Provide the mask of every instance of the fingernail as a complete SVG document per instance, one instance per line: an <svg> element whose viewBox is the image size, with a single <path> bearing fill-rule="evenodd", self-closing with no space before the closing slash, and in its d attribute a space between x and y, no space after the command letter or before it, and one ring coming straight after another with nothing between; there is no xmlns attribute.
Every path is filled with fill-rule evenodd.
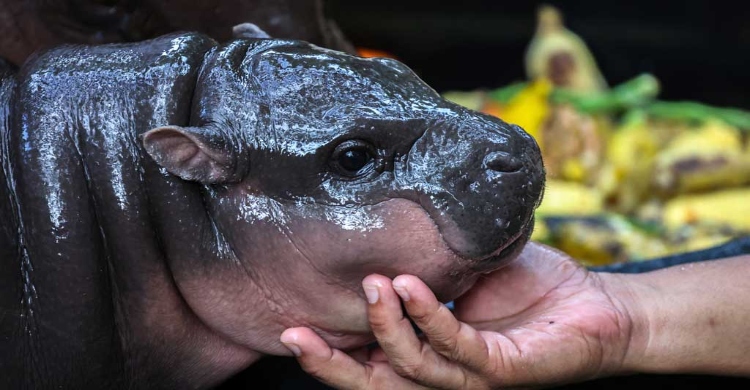
<svg viewBox="0 0 750 390"><path fill-rule="evenodd" d="M282 334L280 338L280 340L285 347L291 351L294 355L298 357L301 356L301 350L299 346L293 342L291 341L295 340L295 337L287 335L288 334Z"/></svg>
<svg viewBox="0 0 750 390"><path fill-rule="evenodd" d="M396 292L401 298L401 299L405 301L409 301L410 297L406 288L403 284L393 283L393 288Z"/></svg>
<svg viewBox="0 0 750 390"><path fill-rule="evenodd" d="M363 288L369 304L374 304L378 302L379 296L378 286L375 285L365 284L364 283Z"/></svg>
<svg viewBox="0 0 750 390"><path fill-rule="evenodd" d="M282 344L294 354L294 356L298 357L301 356L301 350L298 345L291 343L282 342Z"/></svg>

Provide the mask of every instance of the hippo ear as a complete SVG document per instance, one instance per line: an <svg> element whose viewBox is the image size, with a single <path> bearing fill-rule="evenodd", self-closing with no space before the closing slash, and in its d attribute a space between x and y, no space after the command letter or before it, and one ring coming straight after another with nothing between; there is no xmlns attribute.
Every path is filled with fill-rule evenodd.
<svg viewBox="0 0 750 390"><path fill-rule="evenodd" d="M252 23L243 23L238 25L234 26L232 32L233 38L258 39L268 39L272 38L265 32L256 25Z"/></svg>
<svg viewBox="0 0 750 390"><path fill-rule="evenodd" d="M195 181L205 184L213 184L240 181L244 175L248 164L244 160L234 148L228 147L230 143L214 130L207 128L193 127L163 126L147 131L142 137L145 149L155 162L169 172L187 181Z"/></svg>

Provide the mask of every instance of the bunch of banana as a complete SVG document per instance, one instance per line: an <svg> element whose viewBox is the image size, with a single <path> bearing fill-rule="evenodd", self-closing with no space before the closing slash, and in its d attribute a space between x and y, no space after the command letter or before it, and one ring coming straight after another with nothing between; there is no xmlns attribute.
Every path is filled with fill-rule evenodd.
<svg viewBox="0 0 750 390"><path fill-rule="evenodd" d="M654 189L663 196L670 196L739 186L750 182L750 155L746 152L742 135L738 129L719 120L714 119L707 121L697 129L686 130L670 141L658 154L655 159L652 180Z"/></svg>
<svg viewBox="0 0 750 390"><path fill-rule="evenodd" d="M525 62L527 77L531 80L542 78L550 80L557 87L563 87L574 91L586 93L594 93L603 91L607 89L607 85L592 55L583 40L564 26L562 17L557 9L549 5L543 5L538 9L537 29L527 49Z"/></svg>

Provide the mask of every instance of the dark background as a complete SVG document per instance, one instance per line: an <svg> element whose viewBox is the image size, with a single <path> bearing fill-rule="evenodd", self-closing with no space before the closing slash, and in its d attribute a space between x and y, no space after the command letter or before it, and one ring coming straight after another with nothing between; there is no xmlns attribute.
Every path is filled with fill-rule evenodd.
<svg viewBox="0 0 750 390"><path fill-rule="evenodd" d="M644 1L633 0L625 2L588 1L548 1L562 11L566 26L588 44L609 84L613 85L646 72L654 74L662 83L661 99L678 100L696 100L712 104L750 108L750 93L746 92L750 84L750 3L721 1ZM427 82L439 91L454 89L493 88L524 79L523 56L535 30L537 6L543 2L529 1L489 1L467 0L449 1L397 0L361 1L347 0L327 0L327 12L356 45L389 51L410 66Z"/></svg>

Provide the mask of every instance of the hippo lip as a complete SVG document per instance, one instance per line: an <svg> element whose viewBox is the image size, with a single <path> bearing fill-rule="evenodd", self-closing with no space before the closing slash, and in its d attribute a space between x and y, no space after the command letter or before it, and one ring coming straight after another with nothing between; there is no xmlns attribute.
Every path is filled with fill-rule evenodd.
<svg viewBox="0 0 750 390"><path fill-rule="evenodd" d="M505 250L519 239L526 231L526 227L527 223L514 235L507 240L506 243L501 246L493 252L477 260L480 261L484 261L488 259L496 257L502 253Z"/></svg>
<svg viewBox="0 0 750 390"><path fill-rule="evenodd" d="M533 213L530 217L513 235L500 246L492 252L482 257L469 257L457 252L455 248L451 246L445 235L458 230L455 222L445 215L430 201L421 196L410 199L422 207L440 232L442 239L446 246L452 250L456 256L466 263L471 264L470 269L477 272L490 272L497 269L507 262L502 261L516 255L530 237L534 226L534 218ZM408 195L401 197L409 200Z"/></svg>
<svg viewBox="0 0 750 390"><path fill-rule="evenodd" d="M490 273L500 268L508 262L503 260L515 258L528 240L533 232L534 222L533 216L524 226L504 244L492 253L480 259L476 260L476 264L471 267L474 271L481 273Z"/></svg>

